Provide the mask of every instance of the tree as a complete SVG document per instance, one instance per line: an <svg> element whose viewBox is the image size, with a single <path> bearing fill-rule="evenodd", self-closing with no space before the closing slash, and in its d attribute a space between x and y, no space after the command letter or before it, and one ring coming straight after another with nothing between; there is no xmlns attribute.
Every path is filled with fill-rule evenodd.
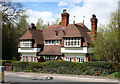
<svg viewBox="0 0 120 84"><path fill-rule="evenodd" d="M103 25L99 28L99 32L97 32L97 38L96 36L94 43L93 41L94 49L94 54L93 59L96 60L109 61L113 62L113 66L116 62L117 64L120 60L120 56L118 52L120 51L120 49L118 45L119 45L118 42L118 35L119 31L118 24L118 12L117 10L113 12L112 11L109 21L109 23L105 25Z"/></svg>
<svg viewBox="0 0 120 84"><path fill-rule="evenodd" d="M58 20L60 19L56 19L56 20L52 22L52 25L61 25L61 21Z"/></svg>
<svg viewBox="0 0 120 84"><path fill-rule="evenodd" d="M17 19L18 21L19 19L23 14L24 16L24 11L26 10L23 10L23 5L21 3L9 2L1 2L2 4L1 8L0 6L1 10L0 10L2 14L2 19L3 23L7 23L12 22L13 23L17 23Z"/></svg>
<svg viewBox="0 0 120 84"><path fill-rule="evenodd" d="M14 56L14 59L18 57L17 47L19 34L18 35L16 25L21 18L23 15L24 17L24 12L22 8L23 7L21 3L7 2L2 2L1 10L0 11L2 15L2 59L5 60L12 60ZM20 32L24 29L20 29L19 33Z"/></svg>
<svg viewBox="0 0 120 84"><path fill-rule="evenodd" d="M43 24L43 22L42 18L38 18L38 22L36 24L36 29L43 30L48 26L45 24Z"/></svg>
<svg viewBox="0 0 120 84"><path fill-rule="evenodd" d="M23 34L24 36L24 34L28 27L28 24L26 20L26 16L24 14L24 17L23 15L17 24L16 31L17 38L20 38Z"/></svg>

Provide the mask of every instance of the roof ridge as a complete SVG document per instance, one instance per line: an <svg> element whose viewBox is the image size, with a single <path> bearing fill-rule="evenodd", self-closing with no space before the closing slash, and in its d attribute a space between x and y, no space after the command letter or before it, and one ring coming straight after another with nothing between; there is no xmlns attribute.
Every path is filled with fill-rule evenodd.
<svg viewBox="0 0 120 84"><path fill-rule="evenodd" d="M48 27L58 26L62 26L60 25L49 25Z"/></svg>
<svg viewBox="0 0 120 84"><path fill-rule="evenodd" d="M39 31L43 31L42 30L36 29L30 29L29 27L29 30Z"/></svg>

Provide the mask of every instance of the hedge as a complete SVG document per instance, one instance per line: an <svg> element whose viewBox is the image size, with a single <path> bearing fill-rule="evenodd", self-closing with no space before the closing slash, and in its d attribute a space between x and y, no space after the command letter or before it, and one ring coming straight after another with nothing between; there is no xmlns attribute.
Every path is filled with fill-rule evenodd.
<svg viewBox="0 0 120 84"><path fill-rule="evenodd" d="M103 75L108 75L115 72L115 68L113 67L111 62L99 61L88 62L80 63L74 62L62 61L50 60L52 61L44 62L40 62L38 63L34 62L30 62L14 61L13 64L13 71L22 72L34 72L45 73L49 73L53 74L51 73L60 74L68 74L83 75L100 75L105 76ZM98 74L95 73L98 72Z"/></svg>
<svg viewBox="0 0 120 84"><path fill-rule="evenodd" d="M7 62L10 62L10 60L0 60L0 66L5 66L6 61Z"/></svg>

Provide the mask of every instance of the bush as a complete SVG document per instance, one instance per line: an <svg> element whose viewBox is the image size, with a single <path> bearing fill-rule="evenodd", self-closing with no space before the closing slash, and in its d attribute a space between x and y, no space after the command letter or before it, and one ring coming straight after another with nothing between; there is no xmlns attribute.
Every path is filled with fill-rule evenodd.
<svg viewBox="0 0 120 84"><path fill-rule="evenodd" d="M110 76L114 76L112 77L119 78L120 80L120 72L116 72L109 75Z"/></svg>
<svg viewBox="0 0 120 84"><path fill-rule="evenodd" d="M98 72L97 76L98 75L101 75L102 76L110 74L114 72L115 72L115 68L113 67L111 62L98 61L90 62L79 63L75 62L71 62L58 60L59 61L53 60L46 62L38 62L40 63L32 62L28 62L14 61L13 64L13 71L31 72L49 73L64 74L68 74L83 75L96 75L96 72Z"/></svg>
<svg viewBox="0 0 120 84"><path fill-rule="evenodd" d="M7 62L10 62L10 60L0 60L0 66L5 66L6 61Z"/></svg>

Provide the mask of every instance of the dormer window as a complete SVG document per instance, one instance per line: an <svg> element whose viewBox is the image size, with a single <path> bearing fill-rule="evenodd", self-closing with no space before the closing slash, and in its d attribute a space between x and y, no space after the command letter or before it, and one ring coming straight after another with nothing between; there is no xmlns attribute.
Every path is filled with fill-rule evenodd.
<svg viewBox="0 0 120 84"><path fill-rule="evenodd" d="M67 47L80 47L80 38L65 38L65 39L64 43L65 41L64 46Z"/></svg>
<svg viewBox="0 0 120 84"><path fill-rule="evenodd" d="M57 37L58 35L58 31L55 31L56 35Z"/></svg>
<svg viewBox="0 0 120 84"><path fill-rule="evenodd" d="M29 40L27 41L20 41L20 47L31 47L31 41Z"/></svg>
<svg viewBox="0 0 120 84"><path fill-rule="evenodd" d="M45 40L45 45L60 45L61 44L61 40Z"/></svg>

